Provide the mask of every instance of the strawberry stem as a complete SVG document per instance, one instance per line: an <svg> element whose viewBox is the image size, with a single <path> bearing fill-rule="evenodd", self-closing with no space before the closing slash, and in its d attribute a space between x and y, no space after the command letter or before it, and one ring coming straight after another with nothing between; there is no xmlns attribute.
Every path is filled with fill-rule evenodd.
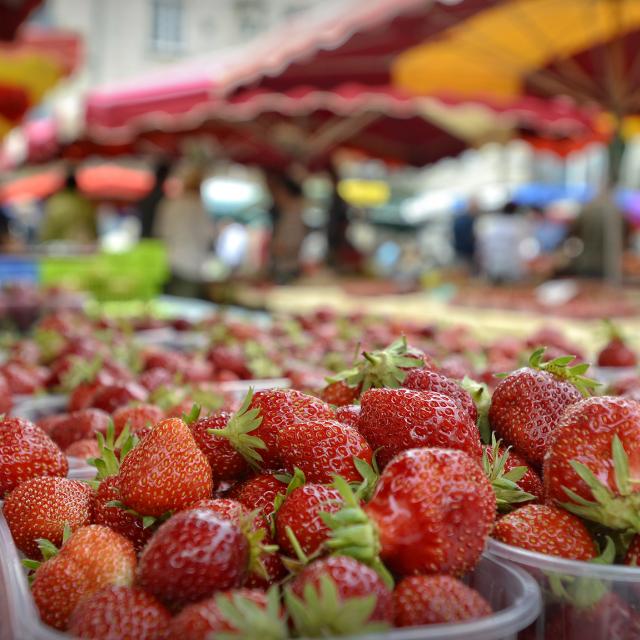
<svg viewBox="0 0 640 640"><path fill-rule="evenodd" d="M583 375L588 371L590 365L587 363L581 363L569 366L576 358L572 355L562 356L547 362L541 362L546 348L542 347L533 352L529 359L529 366L535 369L548 372L560 379L565 380L573 384L581 393L585 397L590 396L595 388L601 385L599 382Z"/></svg>

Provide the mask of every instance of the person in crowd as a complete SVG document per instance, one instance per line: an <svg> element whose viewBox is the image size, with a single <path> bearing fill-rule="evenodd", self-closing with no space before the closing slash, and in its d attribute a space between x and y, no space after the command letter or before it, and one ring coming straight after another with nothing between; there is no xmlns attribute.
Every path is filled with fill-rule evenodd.
<svg viewBox="0 0 640 640"><path fill-rule="evenodd" d="M269 211L272 228L270 245L269 268L270 277L278 284L285 284L299 276L301 271L300 256L301 248L306 235L306 226L303 219L305 200L301 185L289 175L283 172L272 172L267 172L266 179L267 187L271 195L272 205Z"/></svg>
<svg viewBox="0 0 640 640"><path fill-rule="evenodd" d="M191 297L204 297L203 274L202 267L211 252L215 236L215 228L212 220L206 211L201 196L202 170L197 167L190 167L183 176L181 192L170 198L165 199L159 207L154 227L154 236L164 241L167 247L172 276L167 288L169 294Z"/></svg>
<svg viewBox="0 0 640 640"><path fill-rule="evenodd" d="M470 200L465 208L454 215L452 231L453 241L453 246L457 259L459 263L473 272L475 271L476 259L476 238L475 227L479 212L479 209L475 200Z"/></svg>
<svg viewBox="0 0 640 640"><path fill-rule="evenodd" d="M69 169L63 187L46 201L44 209L44 214L39 233L39 238L41 242L61 241L82 244L94 244L97 239L97 219L96 206L80 192L74 169Z"/></svg>
<svg viewBox="0 0 640 640"><path fill-rule="evenodd" d="M156 164L154 170L154 183L152 189L138 202L137 207L141 227L140 234L140 238L149 238L153 237L153 233L156 215L159 207L165 195L164 190L165 182L169 175L171 168L170 163L165 159L161 159Z"/></svg>

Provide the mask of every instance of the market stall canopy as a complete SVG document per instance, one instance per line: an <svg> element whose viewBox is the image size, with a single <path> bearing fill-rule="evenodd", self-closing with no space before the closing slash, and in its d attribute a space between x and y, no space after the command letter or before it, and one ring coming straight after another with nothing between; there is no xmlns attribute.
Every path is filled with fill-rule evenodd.
<svg viewBox="0 0 640 640"><path fill-rule="evenodd" d="M0 41L8 41L14 38L18 29L29 16L34 11L42 4L42 0L0 0Z"/></svg>

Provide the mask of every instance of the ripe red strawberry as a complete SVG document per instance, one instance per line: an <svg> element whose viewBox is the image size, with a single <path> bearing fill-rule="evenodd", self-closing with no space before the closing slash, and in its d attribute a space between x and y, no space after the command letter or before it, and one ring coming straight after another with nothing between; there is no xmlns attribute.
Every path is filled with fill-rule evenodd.
<svg viewBox="0 0 640 640"><path fill-rule="evenodd" d="M93 492L87 484L65 478L49 477L38 477L23 482L6 497L3 507L3 513L10 529L16 546L29 557L39 557L40 553L36 540L43 538L48 540L57 546L61 545L65 523L73 531L89 523L91 515L91 507Z"/></svg>
<svg viewBox="0 0 640 640"><path fill-rule="evenodd" d="M394 595L395 627L409 627L433 624L450 624L480 618L491 615L492 611L490 604L476 591L452 576L440 575L431 576L413 576L404 578L395 588Z"/></svg>
<svg viewBox="0 0 640 640"><path fill-rule="evenodd" d="M467 412L472 422L476 422L478 414L476 406L470 394L458 384L449 378L439 373L426 368L414 369L408 372L403 384L405 388L421 391L434 392L440 393L453 399L461 408Z"/></svg>
<svg viewBox="0 0 640 640"><path fill-rule="evenodd" d="M9 387L11 395L33 395L45 386L48 373L47 369L39 366L16 361L7 361L0 369Z"/></svg>
<svg viewBox="0 0 640 640"><path fill-rule="evenodd" d="M396 455L405 450L417 447L438 447L462 450L480 463L481 457L481 448L479 430L466 413L453 399L438 393L417 391L406 389L373 389L364 393L361 400L361 414L359 424L359 430L376 452L377 460L382 469Z"/></svg>
<svg viewBox="0 0 640 640"><path fill-rule="evenodd" d="M160 408L154 405L146 403L143 403L132 406L126 406L118 408L113 414L113 419L115 431L115 437L119 436L123 429L128 424L131 432L137 435L141 438L148 434L152 427L163 419L164 413Z"/></svg>
<svg viewBox="0 0 640 640"><path fill-rule="evenodd" d="M212 473L208 462L197 446L187 425L181 419L171 418L158 423L150 433L126 456L121 465L119 477L119 486L123 502L128 507L143 515L159 517L171 510L179 510L200 499L212 497Z"/></svg>
<svg viewBox="0 0 640 640"><path fill-rule="evenodd" d="M270 526L270 522L275 510L274 503L277 496L285 493L286 487L286 483L276 477L274 474L264 473L256 476L236 485L229 491L228 496L242 503L250 512L259 509L267 528Z"/></svg>
<svg viewBox="0 0 640 640"><path fill-rule="evenodd" d="M636 534L633 538L627 550L624 560L624 564L632 566L640 566L640 535Z"/></svg>
<svg viewBox="0 0 640 640"><path fill-rule="evenodd" d="M277 590L274 590L268 594L259 590L240 589L221 592L214 597L187 606L170 622L169 633L170 638L184 638L190 640L208 640L228 634L234 636L247 638L262 637L272 640L285 640L288 634L281 613Z"/></svg>
<svg viewBox="0 0 640 640"><path fill-rule="evenodd" d="M145 548L140 558L137 577L139 585L166 603L181 603L194 602L211 595L216 591L239 587L246 577L249 567L250 546L248 541L237 524L219 517L206 508L180 512L160 526Z"/></svg>
<svg viewBox="0 0 640 640"><path fill-rule="evenodd" d="M4 374L0 371L0 415L7 414L12 410L13 404L12 396L8 381Z"/></svg>
<svg viewBox="0 0 640 640"><path fill-rule="evenodd" d="M49 436L57 424L62 421L66 420L68 414L66 413L42 417L36 423L38 427L39 427Z"/></svg>
<svg viewBox="0 0 640 640"><path fill-rule="evenodd" d="M184 373L187 369L189 365L189 360L187 356L181 352L164 349L149 349L142 354L143 370L146 371L156 368L161 368L173 374Z"/></svg>
<svg viewBox="0 0 640 640"><path fill-rule="evenodd" d="M336 515L325 518L332 530L330 547L337 552L368 559L369 564L383 570L376 553L379 548L382 561L399 576L421 573L462 575L474 567L480 556L495 519L496 499L491 485L478 464L462 451L434 448L424 448L404 451L393 459L382 473L372 499L364 508L360 508L347 483L340 479L335 481L345 502L345 509ZM361 532L356 542L351 532L356 523Z"/></svg>
<svg viewBox="0 0 640 640"><path fill-rule="evenodd" d="M352 404L360 396L360 389L358 386L352 387L348 385L345 381L339 380L341 381L331 382L322 390L322 399L329 404L339 407Z"/></svg>
<svg viewBox="0 0 640 640"><path fill-rule="evenodd" d="M521 368L510 374L499 383L494 392L489 413L490 424L500 438L513 447L521 454L537 469L541 466L551 433L553 432L562 413L566 408L582 399L580 388L586 394L590 383L583 375L588 365L578 365L567 367L572 357L560 358L544 364L541 362L544 350L537 351L531 356L528 367Z"/></svg>
<svg viewBox="0 0 640 640"><path fill-rule="evenodd" d="M172 373L164 368L154 367L143 372L138 378L138 382L150 392L152 392L161 387L171 385L174 381L174 377Z"/></svg>
<svg viewBox="0 0 640 640"><path fill-rule="evenodd" d="M166 630L171 621L171 614L154 597L138 588L126 586L112 586L101 590L81 601L72 614L68 627L69 633L75 637L91 640L120 640L126 638L140 640L160 640L165 637Z"/></svg>
<svg viewBox="0 0 640 640"><path fill-rule="evenodd" d="M563 503L566 508L577 515L615 529L640 531L640 518L637 507L640 486L631 480L640 477L640 403L621 397L601 396L583 400L567 409L560 420L550 440L545 458L543 478L546 498Z"/></svg>
<svg viewBox="0 0 640 640"><path fill-rule="evenodd" d="M292 491L286 498L280 507L275 518L276 541L281 551L294 558L298 555L295 548L288 530L294 535L304 554L309 555L313 554L329 538L329 529L321 517L321 513L336 513L342 508L342 500L338 491L320 484L307 484Z"/></svg>
<svg viewBox="0 0 640 640"><path fill-rule="evenodd" d="M185 510L202 509L207 509L222 519L228 520L236 524L240 525L243 519L249 515L249 512L244 505L236 500L228 498L211 498L199 500L185 508Z"/></svg>
<svg viewBox="0 0 640 640"><path fill-rule="evenodd" d="M266 447L259 451L263 468L278 469L280 458L277 443L277 434L279 430L292 423L300 421L310 421L326 419L333 419L334 415L329 405L318 399L295 390L273 389L255 392L249 409L259 409L259 416L262 420L259 426L251 432L251 435L261 439ZM243 451L241 444L230 440L239 451Z"/></svg>
<svg viewBox="0 0 640 640"><path fill-rule="evenodd" d="M65 449L64 454L69 457L73 457L86 460L100 455L99 445L96 439L83 439L75 442Z"/></svg>
<svg viewBox="0 0 640 640"><path fill-rule="evenodd" d="M110 419L109 415L100 409L89 408L69 413L64 420L57 421L51 432L51 437L61 449L65 450L72 444L78 440L95 438L97 433L105 433Z"/></svg>
<svg viewBox="0 0 640 640"><path fill-rule="evenodd" d="M617 327L610 322L607 322L609 340L599 353L597 359L598 366L603 367L623 368L624 367L636 367L638 363L637 356L635 352L626 342L623 336Z"/></svg>
<svg viewBox="0 0 640 640"><path fill-rule="evenodd" d="M359 422L361 409L359 405L351 404L336 408L335 418L338 422L357 429Z"/></svg>
<svg viewBox="0 0 640 640"><path fill-rule="evenodd" d="M107 586L130 585L133 579L136 565L136 557L131 542L108 528L96 525L89 525L78 530L65 542L58 554L45 562L36 570L32 587L32 595L42 621L52 627L63 630L67 628L69 618L80 601Z"/></svg>
<svg viewBox="0 0 640 640"><path fill-rule="evenodd" d="M596 548L589 532L579 518L559 508L546 505L530 505L523 506L499 519L494 528L492 537L499 541L531 551L576 560L589 560L597 557Z"/></svg>
<svg viewBox="0 0 640 640"><path fill-rule="evenodd" d="M96 382L83 382L76 386L70 393L67 408L69 412L72 412L85 409L92 406L93 398L96 392L102 385L102 383Z"/></svg>
<svg viewBox="0 0 640 640"><path fill-rule="evenodd" d="M108 413L113 413L117 409L121 407L137 401L142 402L146 401L148 393L144 387L137 383L133 382L119 383L102 386L96 390L91 402L93 407L99 408Z"/></svg>
<svg viewBox="0 0 640 640"><path fill-rule="evenodd" d="M291 589L298 598L305 600L305 590L310 585L317 591L322 589L322 582L325 577L329 577L335 586L338 598L341 602L373 595L375 599L371 614L364 620L364 624L375 621L392 623L393 617L393 598L390 590L379 575L372 569L366 565L350 557L344 556L333 556L317 560L304 568L297 576L291 585ZM333 618L332 611L318 611L321 615L325 624L331 623Z"/></svg>
<svg viewBox="0 0 640 640"><path fill-rule="evenodd" d="M42 476L66 476L68 469L68 462L59 447L37 426L26 420L18 418L6 418L0 421L0 498L27 479Z"/></svg>
<svg viewBox="0 0 640 640"><path fill-rule="evenodd" d="M247 359L243 350L240 346L226 345L219 344L212 347L207 356L209 360L213 365L216 370L225 370L233 372L239 379L248 379L252 377L251 371L248 366Z"/></svg>
<svg viewBox="0 0 640 640"><path fill-rule="evenodd" d="M286 426L277 432L277 443L281 458L288 469L292 470L296 467L303 471L308 482L319 483L330 483L335 475L339 475L351 482L361 481L362 477L355 465L354 457L370 465L373 453L370 446L361 434L355 429L342 424L334 420L313 421L302 421Z"/></svg>

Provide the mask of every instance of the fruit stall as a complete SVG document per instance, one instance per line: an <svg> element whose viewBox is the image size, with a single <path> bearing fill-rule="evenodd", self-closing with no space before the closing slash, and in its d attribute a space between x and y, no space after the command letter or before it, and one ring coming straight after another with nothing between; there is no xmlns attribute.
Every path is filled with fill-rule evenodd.
<svg viewBox="0 0 640 640"><path fill-rule="evenodd" d="M563 640L640 637L640 585L636 463L640 434L640 377L629 322L585 325L572 334L563 323L481 333L453 313L446 322L391 313L381 302L377 309L283 308L268 313L165 298L152 303L113 304L79 298L61 290L37 290L38 313L6 313L0 370L0 493L0 615L7 638L267 638L350 636L404 640L551 638Z"/></svg>

